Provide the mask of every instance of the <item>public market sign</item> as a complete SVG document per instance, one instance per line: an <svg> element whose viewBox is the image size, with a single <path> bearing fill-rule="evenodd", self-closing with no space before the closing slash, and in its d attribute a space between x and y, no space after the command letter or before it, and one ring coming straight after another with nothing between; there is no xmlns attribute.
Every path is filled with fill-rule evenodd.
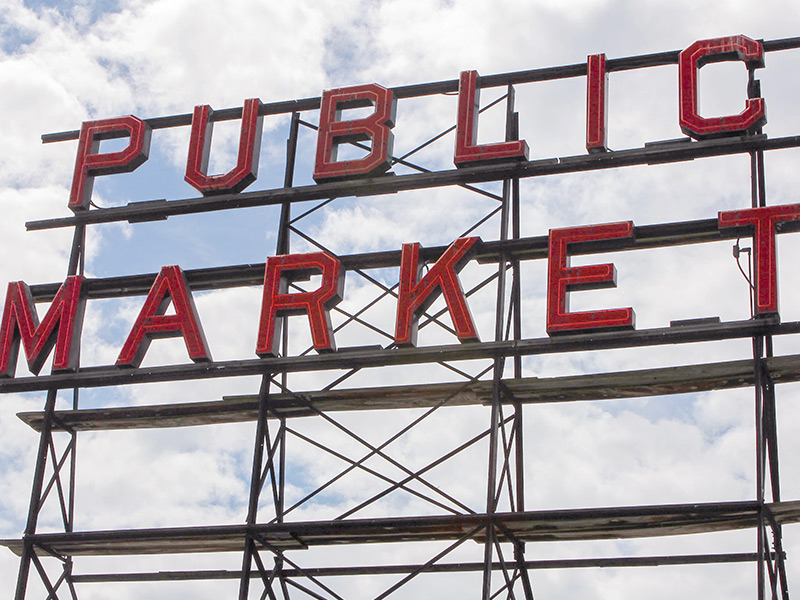
<svg viewBox="0 0 800 600"><path fill-rule="evenodd" d="M392 91L375 83L323 91L313 176L317 183L378 177L390 168L397 103ZM271 256L267 258L255 354L261 357L276 356L283 317L294 314L307 315L314 347L319 353L336 351L329 311L342 299L345 271L337 258L325 252ZM84 277L68 276L40 322L29 287L22 281L9 283L0 324L0 377L14 377L21 342L31 371L37 374L52 351L54 372L77 370L81 330L85 310ZM616 273L613 263L570 267L571 245L602 240L634 238L633 222L624 222L554 229L549 232L546 327L548 334L634 329L634 311L631 307L572 312L567 308L570 291L616 286ZM480 341L458 275L472 256L480 239L466 236L453 242L423 276L419 243L404 244L402 248L394 340L397 346L415 346L418 317L438 296L443 296L460 342ZM679 125L686 135L699 140L756 133L766 122L765 99L748 97L740 114L709 118L698 114L698 70L708 62L740 60L750 69L764 67L763 44L740 35L695 42L679 54ZM178 265L160 269L115 363L119 368L138 368L153 338L181 337L193 362L210 362L211 356L185 275ZM147 122L131 115L82 123L68 207L77 215L89 210L94 177L134 170L147 160L152 132ZM212 128L212 109L206 105L194 107L185 180L204 195L240 193L257 178L262 120L259 99L244 101L237 165L226 174L207 174ZM766 315L778 312L775 239L776 229L781 223L800 220L800 203L720 212L717 217L718 229L747 227L753 231L755 254L756 314ZM522 139L478 145L479 78L475 70L460 73L453 162L457 168L528 159L528 144ZM589 153L606 153L607 76L605 54L587 57L586 148ZM369 140L369 154L357 159L337 160L337 149L341 144ZM318 289L289 293L289 283L320 274ZM100 152L101 140L128 137L128 146L116 152ZM343 109L373 107L369 116L343 121ZM171 303L175 311L164 314Z"/></svg>

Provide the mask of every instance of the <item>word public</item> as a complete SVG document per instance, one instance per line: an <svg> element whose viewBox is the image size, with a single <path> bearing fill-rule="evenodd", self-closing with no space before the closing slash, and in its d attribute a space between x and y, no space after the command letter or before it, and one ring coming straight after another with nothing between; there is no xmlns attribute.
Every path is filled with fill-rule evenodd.
<svg viewBox="0 0 800 600"><path fill-rule="evenodd" d="M327 90L322 93L313 178L318 183L376 176L390 169L397 102L392 91L375 83ZM681 52L679 59L679 123L683 132L697 140L753 132L766 123L765 101L761 98L748 98L741 114L707 118L698 114L698 71L705 63L732 60L742 61L751 69L764 66L764 51L761 42L740 35L697 41ZM132 115L84 122L80 130L77 155L68 206L74 213L89 210L94 176L133 171L148 159L152 130L146 122ZM242 111L240 140L236 166L225 174L209 175L207 171L213 125L213 111L209 105L196 106L193 112L185 180L204 195L240 192L256 180L262 127L261 102L256 98L245 100ZM457 168L501 161L528 160L529 147L523 139L478 145L479 79L477 71L465 71L460 74L455 135L454 163ZM586 147L589 152L607 152L607 75L605 54L589 55L587 62ZM358 159L336 160L340 144L370 140L370 153ZM100 152L100 142L105 139L130 137L125 149L113 152ZM372 106L373 112L365 118L342 120L342 110Z"/></svg>
<svg viewBox="0 0 800 600"><path fill-rule="evenodd" d="M327 252L271 256L266 262L256 353L260 357L276 356L283 319L289 315L307 315L314 348L320 352L336 351L329 311L343 298L345 272L339 260ZM69 371L77 369L81 329L85 308L82 276L69 276L59 289L41 323L28 286L22 281L9 283L0 328L0 376L14 377L21 341L31 372L37 375L53 347L53 371ZM631 221L555 229L549 231L546 326L549 335L577 332L634 329L634 309L622 308L569 312L568 295L571 291L613 287L617 284L614 264L570 265L570 245L612 239L633 238L634 227ZM470 259L481 238L465 236L453 242L423 276L419 242L402 245L394 342L399 346L415 346L419 316L441 295L444 299L460 342L480 341L458 274ZM115 363L120 368L138 368L153 338L183 337L189 357L197 363L212 360L201 324L185 275L179 266L165 266L158 273ZM777 274L775 238L778 224L800 220L800 203L719 212L718 228L749 227L754 233L757 314L769 314L778 312ZM319 275L319 287L310 291L288 292L291 281L307 280L312 275ZM171 302L174 312L165 314Z"/></svg>

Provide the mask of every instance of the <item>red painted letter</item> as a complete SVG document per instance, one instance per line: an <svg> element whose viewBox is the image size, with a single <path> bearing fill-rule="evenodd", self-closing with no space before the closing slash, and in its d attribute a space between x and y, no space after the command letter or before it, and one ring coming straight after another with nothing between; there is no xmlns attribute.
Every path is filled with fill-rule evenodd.
<svg viewBox="0 0 800 600"><path fill-rule="evenodd" d="M262 127L262 118L259 114L260 100L256 98L244 101L237 165L227 173L218 175L207 175L207 171L213 128L211 120L214 111L207 105L196 106L193 115L185 180L204 195L241 191L256 180L257 175Z"/></svg>
<svg viewBox="0 0 800 600"><path fill-rule="evenodd" d="M480 89L477 84L478 75L476 71L463 71L460 76L454 162L456 167L470 166L480 162L489 162L513 159L520 160L528 160L528 146L524 140L519 140L477 145L477 141Z"/></svg>
<svg viewBox="0 0 800 600"><path fill-rule="evenodd" d="M393 134L390 129L395 125L396 101L391 91L377 84L363 85L324 91L322 96L314 174L313 178L318 182L376 175L383 173L391 167L390 159L393 145ZM337 152L339 144L371 139L371 152L366 156L359 159L337 161ZM375 111L366 118L343 121L339 120L343 109L365 107L374 105Z"/></svg>
<svg viewBox="0 0 800 600"><path fill-rule="evenodd" d="M570 267L569 244L616 238L633 237L633 222L622 222L608 224L550 230L549 245L548 278L547 329L549 335L573 331L593 330L630 329L634 328L634 314L632 308L602 310L579 312L569 312L569 302L568 291L616 287L616 270L613 264L607 264Z"/></svg>
<svg viewBox="0 0 800 600"><path fill-rule="evenodd" d="M304 314L308 315L314 348L318 351L332 351L336 349L328 310L341 301L344 285L344 272L339 261L327 252L312 253L269 257L266 264L262 306L256 353L262 357L277 355L282 324L282 320L278 321L278 316ZM321 274L321 283L319 288L313 291L293 293L288 293L288 287L290 282L309 278L312 274Z"/></svg>
<svg viewBox="0 0 800 600"><path fill-rule="evenodd" d="M396 344L404 346L416 345L416 341L419 315L431 305L441 292L443 294L458 338L461 342L480 341L464 293L457 275L469 260L474 244L481 238L477 237L460 238L453 243L421 279L423 265L419 264L420 243L403 244L402 252L395 337Z"/></svg>
<svg viewBox="0 0 800 600"><path fill-rule="evenodd" d="M777 266L775 231L778 224L783 222L800 220L800 204L772 206L724 212L718 214L719 228L753 225L754 238L756 273L756 280L755 284L757 297L756 308L756 314L778 313Z"/></svg>
<svg viewBox="0 0 800 600"><path fill-rule="evenodd" d="M586 148L590 153L607 151L607 106L608 90L607 86L608 78L606 70L606 54L589 55L587 62L587 114L586 137Z"/></svg>
<svg viewBox="0 0 800 600"><path fill-rule="evenodd" d="M207 361L211 359L193 299L189 291L184 273L179 266L164 266L156 278L116 362L119 367L139 367L153 338L183 337L190 358L196 362ZM176 313L169 315L165 314L171 300Z"/></svg>
<svg viewBox="0 0 800 600"><path fill-rule="evenodd" d="M79 342L85 307L85 298L81 298L81 288L83 277L71 275L59 289L40 325L38 317L29 288L24 282L15 282L9 283L0 332L0 376L14 377L20 340L23 344L29 368L32 373L38 374L54 344L53 371L74 370L77 366L79 354Z"/></svg>
<svg viewBox="0 0 800 600"><path fill-rule="evenodd" d="M88 209L92 191L94 176L133 171L148 159L151 131L150 125L134 116L130 115L103 120L83 122L80 133L74 174L68 207L75 212ZM98 153L101 140L118 138L129 136L130 141L127 147L121 151L105 153Z"/></svg>
<svg viewBox="0 0 800 600"><path fill-rule="evenodd" d="M748 67L764 67L763 48L761 43L740 35L734 36L698 41L681 52L679 60L679 96L680 126L683 132L696 139L701 139L752 132L766 123L765 102L760 98L748 98L745 110L737 115L709 118L703 118L698 113L698 74L700 67L707 63L731 60L740 60L745 62Z"/></svg>

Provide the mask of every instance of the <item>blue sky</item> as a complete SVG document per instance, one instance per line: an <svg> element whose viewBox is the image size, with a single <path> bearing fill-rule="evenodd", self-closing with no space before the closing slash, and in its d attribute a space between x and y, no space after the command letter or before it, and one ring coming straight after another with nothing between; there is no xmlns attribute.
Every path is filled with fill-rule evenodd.
<svg viewBox="0 0 800 600"><path fill-rule="evenodd" d="M188 113L199 103L227 109L255 96L266 102L318 96L324 89L373 82L389 87L456 78L461 70L477 69L482 75L584 62L587 55L604 52L611 58L682 49L696 40L741 33L758 40L800 36L800 10L796 2L640 2L613 0L547 1L299 0L284 7L257 1L121 0L117 2L26 2L0 2L0 108L5 116L0 134L1 285L21 279L30 284L64 280L69 231L25 232L25 221L69 215L67 206L76 142L40 144L40 134L75 129L85 120L133 113L142 118ZM754 491L752 391L742 390L673 398L536 407L526 420L530 509L749 499ZM244 519L253 436L252 423L194 430L86 434L79 451L77 529L233 523ZM746 156L528 180L522 183L523 235L544 235L552 228L632 219L637 225L714 217L718 211L749 206L749 164ZM275 251L278 210L269 207L172 218L164 222L91 227L87 275L98 277L154 272L168 263L190 268L261 262ZM724 321L749 317L745 285L733 261L729 242L608 255L620 272L617 289L574 294L573 307L634 306L640 328L665 326L673 319L719 315ZM373 198L338 200L297 225L339 254L399 249L402 243L447 244L494 206L491 201L462 190L439 189ZM536 572L536 597L661 598L717 593L740 599L754 596L754 567L686 567L679 583L671 569ZM682 136L677 121L677 70L670 66L610 76L609 146L619 150ZM535 158L583 154L585 81L581 78L518 87L521 132ZM96 178L94 201L101 206L198 196L183 180L188 134L185 127L154 132L150 159L134 173ZM24 528L37 435L16 419L15 412L42 408L41 394L5 396L0 425L0 538L18 537ZM525 360L526 375L544 377L748 357L749 342L535 357ZM248 288L195 295L214 358L253 358L261 290ZM586 545L531 546L530 558L590 555L753 551L754 531L727 535ZM769 120L764 132L773 137L799 134L800 50L768 54L760 76ZM202 400L257 391L257 380L242 380L95 390L82 395L83 404L100 406ZM90 303L82 344L82 364L112 364L143 299ZM472 408L447 412L391 448L410 464L420 464L487 426L485 410ZM394 151L399 155L455 123L455 97L399 102ZM715 64L703 68L701 109L709 115L740 111L744 70L740 64ZM800 499L796 385L778 388L784 498ZM235 593L229 584L171 584L164 586L83 586L80 598L219 597ZM371 478L353 476L297 511L297 519L332 517L380 488ZM258 179L248 191L282 186L287 119L265 118ZM476 508L486 499L477 465L486 457L482 446L431 478ZM289 494L296 499L340 465L297 440L289 460ZM796 233L779 238L782 318L800 321L800 278L793 267L800 242ZM544 263L524 264L524 337L544 336ZM796 149L767 155L768 203L796 203ZM450 379L443 369L397 369L359 374L353 386ZM127 569L238 568L238 556L177 558L164 568L160 560L135 559ZM340 418L375 441L414 417L404 412L388 419L381 415L345 415ZM211 171L225 171L235 158L237 123L216 126ZM347 558L323 551L298 561L364 560L385 553L387 561L417 560L414 549L354 548ZM358 456L363 449L324 424L305 419L296 428ZM187 360L180 340L157 340L144 364L180 363ZM430 169L452 169L452 136L414 157ZM493 289L470 300L482 339L492 338ZM363 279L349 273L342 307L355 310L377 293ZM294 182L310 185L315 135L304 128ZM392 495L375 514L415 514L429 509L404 496ZM13 590L18 560L9 551L0 553L0 591ZM502 107L481 116L481 142L501 136ZM800 530L785 528L790 586L800 575L792 558L800 549ZM386 584L376 581L335 582L345 597L362 597ZM387 342L362 328L342 331L340 345ZM369 318L391 329L394 303L387 299L370 311ZM431 326L420 335L420 344L453 343L451 335ZM291 381L306 391L327 383L331 374L308 374ZM448 594L478 595L469 578L444 584ZM308 337L301 319L292 325L294 348ZM462 277L477 283L488 271L471 264ZM486 239L497 239L497 222L493 219L478 232ZM778 340L777 353L797 353L796 340ZM397 282L396 269L375 274L387 284ZM498 97L498 90L483 90L483 105ZM101 560L89 561L82 572L105 568ZM53 514L45 515L42 527L57 527ZM474 547L458 557L474 560ZM295 251L309 247L295 237ZM484 365L463 365L472 373Z"/></svg>

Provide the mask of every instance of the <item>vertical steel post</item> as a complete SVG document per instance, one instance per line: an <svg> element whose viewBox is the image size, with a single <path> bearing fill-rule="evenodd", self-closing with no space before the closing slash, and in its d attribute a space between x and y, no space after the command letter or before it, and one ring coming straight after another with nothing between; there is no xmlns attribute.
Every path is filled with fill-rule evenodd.
<svg viewBox="0 0 800 600"><path fill-rule="evenodd" d="M36 533L39 514L43 505L41 496L48 459L48 449L52 439L52 424L58 392L56 388L48 390L47 394L33 480L25 531L23 537L23 549L18 572L15 600L24 600L26 593L30 570L30 565L35 555L34 543L29 537ZM79 224L75 226L67 270L67 276L83 273L86 224ZM67 518L64 523L66 532L72 532L74 521L74 503L77 433L73 431L69 447L71 452ZM64 565L64 571L67 582L74 597L75 593L71 579L72 561L69 557ZM77 409L78 391L76 387L73 391L73 406ZM59 477L59 473L55 472L56 467L54 463L54 477Z"/></svg>
<svg viewBox="0 0 800 600"><path fill-rule="evenodd" d="M488 516L484 554L484 565L482 599L487 600L491 597L491 582L493 549L496 540L493 517L497 510L497 481L498 439L501 418L502 380L505 363L504 358L494 358L491 418L490 425L486 512ZM507 256L501 255L498 262L498 270L494 337L495 341L502 341L504 337L506 290ZM500 216L500 239L505 242L508 238L512 191L515 182L507 179L503 181L502 206ZM516 115L514 108L515 90L511 84L507 87L506 108L506 141L517 138ZM513 504L513 499L509 499Z"/></svg>
<svg viewBox="0 0 800 600"><path fill-rule="evenodd" d="M269 396L270 374L263 374L259 395L259 403L258 420L256 424L256 437L252 467L250 492L246 522L248 529L246 533L239 593L239 600L247 600L249 592L249 587L253 556L256 551L254 538L249 527L256 524L258 505L262 487L262 470Z"/></svg>
<svg viewBox="0 0 800 600"><path fill-rule="evenodd" d="M264 374L259 395L259 412L256 427L256 436L251 477L250 497L246 522L248 526L256 524L259 499L262 491L262 472L264 464L264 449L267 433L267 420L269 412L269 398L270 374ZM279 461L275 509L277 522L283 522L285 490L285 419L281 419L278 432L278 455ZM289 189L293 185L300 117L296 110L291 117L287 147L284 187ZM247 600L252 566L253 557L256 552L255 541L249 532L246 536L240 584L239 600ZM291 202L283 202L281 209L276 248L276 254L288 254L290 250L290 236ZM276 555L276 571L286 595L285 583L282 573L282 558ZM286 355L288 344L288 323L282 329L282 353ZM287 375L284 371L281 376L282 390L287 388ZM270 468L274 470L274 459Z"/></svg>

